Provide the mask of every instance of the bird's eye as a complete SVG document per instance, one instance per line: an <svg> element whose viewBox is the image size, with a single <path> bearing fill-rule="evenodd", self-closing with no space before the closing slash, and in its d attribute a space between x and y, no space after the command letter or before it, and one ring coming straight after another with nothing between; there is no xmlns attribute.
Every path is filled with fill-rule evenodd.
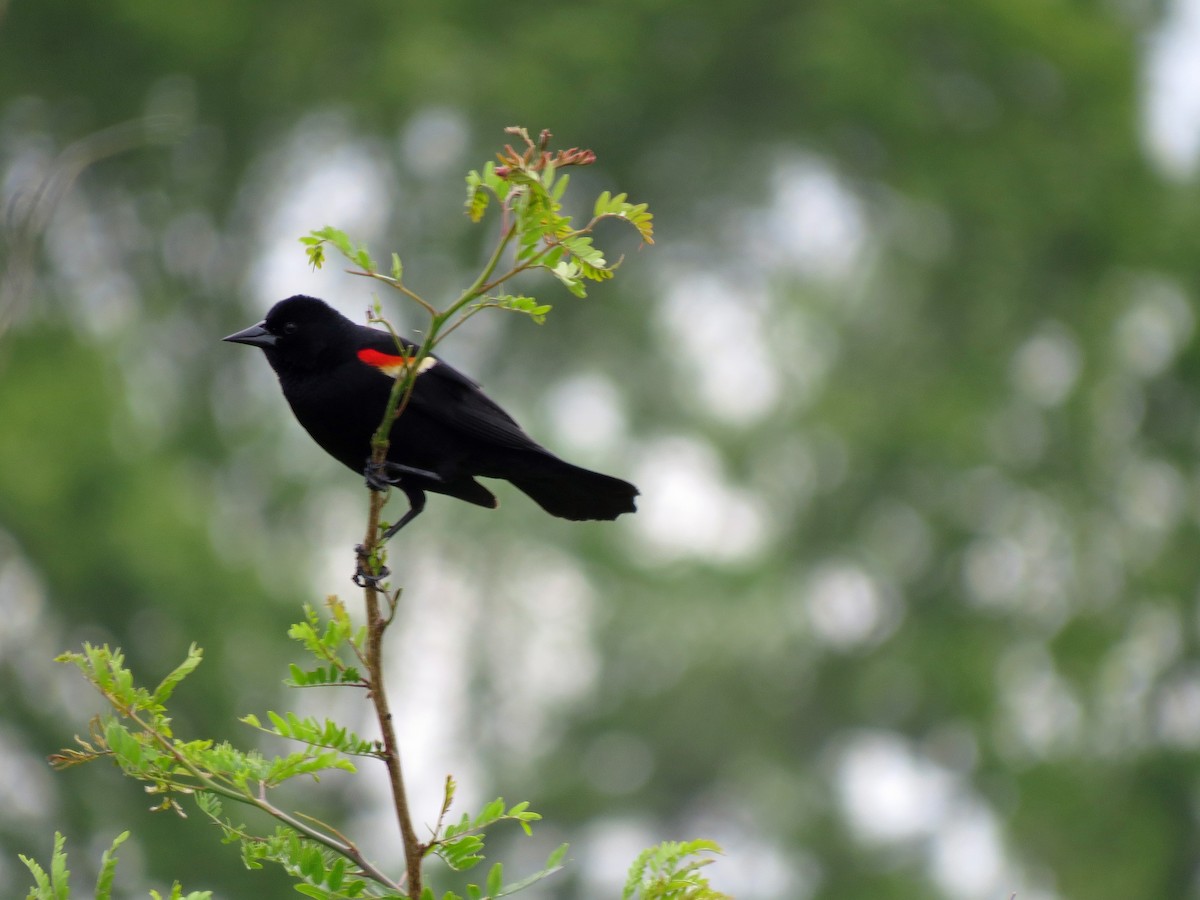
<svg viewBox="0 0 1200 900"><path fill-rule="evenodd" d="M283 333L286 335L291 335L297 333L298 327L295 322L287 322L283 328Z"/></svg>

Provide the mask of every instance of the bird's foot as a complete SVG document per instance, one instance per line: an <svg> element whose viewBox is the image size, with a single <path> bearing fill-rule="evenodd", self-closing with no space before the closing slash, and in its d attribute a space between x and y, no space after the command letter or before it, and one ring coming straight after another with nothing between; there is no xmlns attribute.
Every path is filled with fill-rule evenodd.
<svg viewBox="0 0 1200 900"><path fill-rule="evenodd" d="M364 469L364 476L367 487L372 491L385 492L394 484L394 476L389 476L389 466L388 462L377 463L369 459Z"/></svg>
<svg viewBox="0 0 1200 900"><path fill-rule="evenodd" d="M373 491L385 491L390 487L399 485L404 476L409 476L438 484L445 483L445 478L437 472L406 465L386 460L379 464L369 459L365 465L363 474L367 485Z"/></svg>
<svg viewBox="0 0 1200 900"><path fill-rule="evenodd" d="M370 588L381 591L383 581L391 574L387 566L379 564L376 572L365 546L360 544L356 546L357 565L355 573L352 577L353 584L361 588Z"/></svg>

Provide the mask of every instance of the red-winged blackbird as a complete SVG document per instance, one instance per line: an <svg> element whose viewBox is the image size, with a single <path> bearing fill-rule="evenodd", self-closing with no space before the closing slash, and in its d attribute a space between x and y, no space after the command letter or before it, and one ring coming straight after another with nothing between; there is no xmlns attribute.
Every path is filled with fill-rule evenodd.
<svg viewBox="0 0 1200 900"><path fill-rule="evenodd" d="M636 487L628 482L566 463L538 444L472 380L432 355L423 362L408 407L392 426L388 459L382 471L370 471L370 439L379 426L394 379L406 363L390 333L353 323L319 299L296 295L275 305L263 321L223 339L262 348L298 421L324 450L351 469L365 474L371 487L397 486L408 496L410 509L384 536L388 538L424 510L426 491L448 495L484 507L497 507L497 499L474 476L506 479L552 515L571 520L612 520L622 513L635 511ZM412 355L416 347L402 340L403 352Z"/></svg>

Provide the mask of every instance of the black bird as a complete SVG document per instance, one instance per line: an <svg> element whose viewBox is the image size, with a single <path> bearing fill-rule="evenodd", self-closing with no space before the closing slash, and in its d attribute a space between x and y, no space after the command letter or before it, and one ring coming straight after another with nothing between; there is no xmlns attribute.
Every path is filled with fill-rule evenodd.
<svg viewBox="0 0 1200 900"><path fill-rule="evenodd" d="M574 520L611 520L623 513L635 511L636 487L628 482L566 463L529 437L505 411L481 391L478 384L433 355L422 363L409 405L392 427L387 462L381 471L370 470L370 440L381 421L394 379L418 348L404 340L399 348L389 332L356 324L319 299L295 295L274 305L263 321L223 339L260 347L277 375L284 394L299 422L325 451L354 471L364 473L373 489L396 485L407 495L411 509L384 534L385 541L424 510L426 491L448 495L481 506L495 508L499 501L475 476L508 480L553 516Z"/></svg>

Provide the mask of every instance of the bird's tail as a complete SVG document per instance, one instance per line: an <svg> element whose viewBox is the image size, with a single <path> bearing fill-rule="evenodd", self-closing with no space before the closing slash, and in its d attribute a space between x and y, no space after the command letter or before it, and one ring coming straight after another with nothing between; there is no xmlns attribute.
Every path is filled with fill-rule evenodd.
<svg viewBox="0 0 1200 900"><path fill-rule="evenodd" d="M635 497L640 493L635 486L623 480L579 467L552 457L545 466L539 466L537 471L524 473L507 479L551 515L570 520L613 520L623 513L636 511Z"/></svg>

